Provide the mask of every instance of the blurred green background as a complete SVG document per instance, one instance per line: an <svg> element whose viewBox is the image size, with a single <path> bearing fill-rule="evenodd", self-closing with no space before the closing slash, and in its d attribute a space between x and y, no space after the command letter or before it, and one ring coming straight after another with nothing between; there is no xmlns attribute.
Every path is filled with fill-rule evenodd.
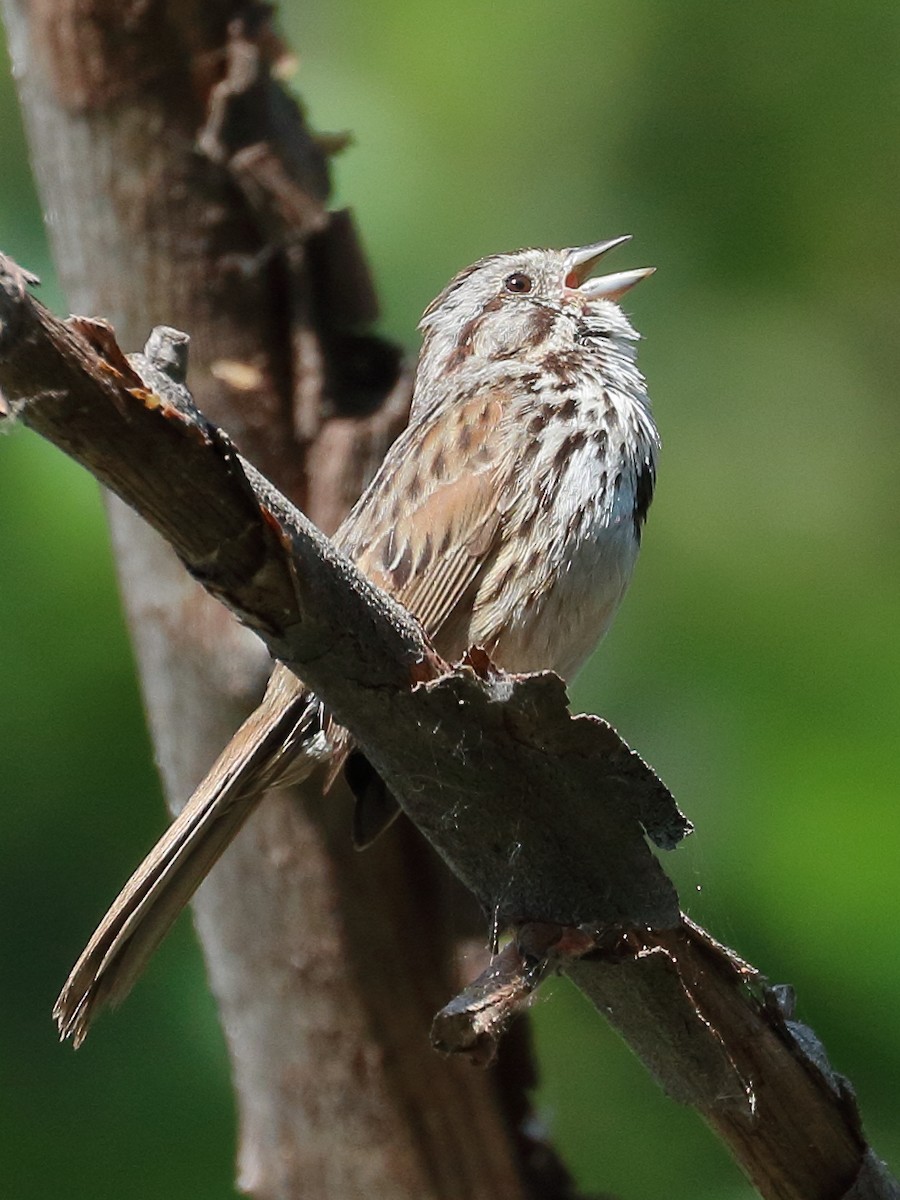
<svg viewBox="0 0 900 1200"><path fill-rule="evenodd" d="M575 705L604 713L663 775L698 828L690 842L667 859L689 912L777 981L797 985L801 1013L854 1083L874 1146L900 1169L900 959L896 737L898 710L898 230L900 9L895 0L730 4L706 0L507 0L424 6L405 0L317 0L282 5L284 27L301 56L296 82L318 129L354 131L356 144L336 163L337 201L353 204L384 295L384 329L414 349L417 315L453 272L484 253L529 244L572 245L631 231L636 237L615 267L656 264L660 273L628 297L665 442L659 486L635 583L614 631L574 689ZM233 1119L225 1056L188 922L183 922L142 985L78 1055L56 1044L48 1013L61 980L107 901L162 826L162 810L118 606L98 495L92 481L36 438L20 430L0 443L0 686L2 690L0 932L0 1168L8 1196L213 1198L231 1196ZM670 1103L587 1005L559 983L544 990L534 1010L544 1076L538 1103L583 1185L631 1200L719 1200L751 1194L730 1161L694 1115ZM59 308L11 87L5 71L0 86L0 247L45 278L42 297Z"/></svg>

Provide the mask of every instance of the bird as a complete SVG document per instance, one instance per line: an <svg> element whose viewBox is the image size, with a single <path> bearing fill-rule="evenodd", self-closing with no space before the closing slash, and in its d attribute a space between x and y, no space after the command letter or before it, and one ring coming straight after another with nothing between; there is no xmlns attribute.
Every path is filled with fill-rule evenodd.
<svg viewBox="0 0 900 1200"><path fill-rule="evenodd" d="M568 249L528 249L485 257L457 274L424 312L409 423L334 536L335 545L373 582L410 610L445 661L458 661L472 645L482 647L498 667L515 673L552 670L569 682L606 633L630 582L655 484L659 437L636 352L639 335L617 301L656 268L593 274L603 256L631 239L626 236ZM181 910L271 786L303 781L322 762L334 778L352 749L352 740L296 675L276 662L264 696L111 906L75 964L53 1009L61 1035L81 1044L98 1012L123 1000ZM389 825L399 810L384 789L362 788L352 830L357 845L365 846Z"/></svg>

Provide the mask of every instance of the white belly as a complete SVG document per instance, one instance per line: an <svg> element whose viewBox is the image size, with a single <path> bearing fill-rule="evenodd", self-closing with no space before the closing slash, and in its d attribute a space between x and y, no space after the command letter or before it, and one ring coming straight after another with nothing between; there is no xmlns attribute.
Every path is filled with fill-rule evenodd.
<svg viewBox="0 0 900 1200"><path fill-rule="evenodd" d="M625 481L617 488L611 488L595 458L592 462L580 454L574 457L551 504L536 513L524 503L510 512L504 550L485 577L473 615L471 641L485 645L498 665L516 673L551 669L570 681L607 631L630 581L639 547L634 521L634 486Z"/></svg>

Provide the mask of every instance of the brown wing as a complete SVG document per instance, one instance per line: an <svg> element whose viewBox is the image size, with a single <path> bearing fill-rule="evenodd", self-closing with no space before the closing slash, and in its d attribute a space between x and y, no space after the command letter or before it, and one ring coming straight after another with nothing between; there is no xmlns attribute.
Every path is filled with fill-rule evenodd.
<svg viewBox="0 0 900 1200"><path fill-rule="evenodd" d="M493 391L415 419L390 450L370 487L335 535L337 544L373 582L391 594L418 619L440 652L452 660L466 648L475 586L498 547L502 516L500 501L512 469L512 456L503 452L502 420L506 395ZM379 778L362 759L362 775L351 771L347 777L355 796L354 842L359 849L373 841L399 813L398 805ZM337 749L324 787L328 788L342 768L350 748L349 738L337 739Z"/></svg>
<svg viewBox="0 0 900 1200"><path fill-rule="evenodd" d="M450 621L463 634L469 620L472 588L498 544L502 515L498 502L512 468L512 456L504 452L501 426L506 396L501 392L482 393L415 422L393 446L362 502L339 531L337 541L371 580L385 589L412 612L445 654L466 648L448 645L440 635Z"/></svg>

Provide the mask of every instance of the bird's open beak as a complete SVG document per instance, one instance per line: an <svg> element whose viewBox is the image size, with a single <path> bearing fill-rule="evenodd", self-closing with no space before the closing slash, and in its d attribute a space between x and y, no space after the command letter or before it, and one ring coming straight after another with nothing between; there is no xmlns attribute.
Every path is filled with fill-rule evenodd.
<svg viewBox="0 0 900 1200"><path fill-rule="evenodd" d="M565 260L565 286L578 290L581 295L592 299L601 298L615 301L636 284L653 273L655 268L643 268L589 278L590 273L599 259L615 248L630 240L630 235L569 250Z"/></svg>

